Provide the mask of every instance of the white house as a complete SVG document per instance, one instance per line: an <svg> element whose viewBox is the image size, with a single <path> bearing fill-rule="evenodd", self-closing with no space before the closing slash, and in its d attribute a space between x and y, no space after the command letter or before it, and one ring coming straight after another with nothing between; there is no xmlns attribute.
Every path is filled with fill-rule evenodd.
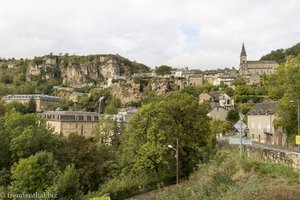
<svg viewBox="0 0 300 200"><path fill-rule="evenodd" d="M248 135L252 140L263 143L284 146L286 145L286 134L284 134L281 128L275 128L274 125L274 121L277 117L274 112L274 109L276 105L276 102L272 101L267 101L265 102L256 104L247 114L248 122L248 128L249 130Z"/></svg>

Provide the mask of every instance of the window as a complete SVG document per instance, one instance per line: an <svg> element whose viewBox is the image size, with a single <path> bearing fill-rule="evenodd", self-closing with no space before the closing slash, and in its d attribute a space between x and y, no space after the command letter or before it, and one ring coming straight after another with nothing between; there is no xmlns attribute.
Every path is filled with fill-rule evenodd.
<svg viewBox="0 0 300 200"><path fill-rule="evenodd" d="M76 124L75 127L78 128L78 124Z"/></svg>
<svg viewBox="0 0 300 200"><path fill-rule="evenodd" d="M84 117L82 116L78 116L78 120L83 121L84 119Z"/></svg>
<svg viewBox="0 0 300 200"><path fill-rule="evenodd" d="M75 120L75 116L73 115L62 115L61 118L63 120Z"/></svg>

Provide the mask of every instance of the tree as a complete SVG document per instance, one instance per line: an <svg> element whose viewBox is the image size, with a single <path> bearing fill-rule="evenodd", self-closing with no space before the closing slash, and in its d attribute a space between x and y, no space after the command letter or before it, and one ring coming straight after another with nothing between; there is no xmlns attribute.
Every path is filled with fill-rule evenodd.
<svg viewBox="0 0 300 200"><path fill-rule="evenodd" d="M2 125L0 125L0 139L1 143L0 154L0 170L4 168L10 168L11 164L11 160L10 143L10 139L9 134L5 131L4 130Z"/></svg>
<svg viewBox="0 0 300 200"><path fill-rule="evenodd" d="M202 70L198 69L193 69L190 71L192 71L196 74L203 74L204 72Z"/></svg>
<svg viewBox="0 0 300 200"><path fill-rule="evenodd" d="M4 114L6 110L5 111L5 106L3 102L1 100L0 102L0 116Z"/></svg>
<svg viewBox="0 0 300 200"><path fill-rule="evenodd" d="M274 60L278 62L280 64L285 63L288 57L291 56L297 56L300 52L300 43L297 43L297 44L289 48L285 49L279 49L271 51L269 54L262 56L263 57L259 60Z"/></svg>
<svg viewBox="0 0 300 200"><path fill-rule="evenodd" d="M27 112L30 113L35 113L37 108L36 102L34 98L35 97L31 97L29 103L28 102Z"/></svg>
<svg viewBox="0 0 300 200"><path fill-rule="evenodd" d="M25 114L27 112L26 105L25 107L22 103L15 101L13 101L9 103L6 103L5 107L6 111L11 111L9 110L15 109L15 111Z"/></svg>
<svg viewBox="0 0 300 200"><path fill-rule="evenodd" d="M300 97L300 53L297 57L293 58L289 58L284 65L281 65L272 78L270 82L274 88L279 88L282 92L282 97L279 102L276 108L276 114L281 118L277 121L277 125L283 127L287 131L288 135L292 134L297 133L297 102ZM294 103L290 102L293 101Z"/></svg>
<svg viewBox="0 0 300 200"><path fill-rule="evenodd" d="M203 92L203 88L202 87L188 86L184 88L179 92L186 93L192 95L197 98L199 97L199 95Z"/></svg>
<svg viewBox="0 0 300 200"><path fill-rule="evenodd" d="M238 121L240 117L239 118L239 113L237 109L233 109L229 111L227 115L226 120L230 121L232 124L233 124Z"/></svg>
<svg viewBox="0 0 300 200"><path fill-rule="evenodd" d="M6 73L5 73L1 75L0 78L0 82L6 84L12 84L13 82L13 76Z"/></svg>
<svg viewBox="0 0 300 200"><path fill-rule="evenodd" d="M174 69L170 66L164 65L162 65L160 66L155 69L155 73L158 75L162 75L161 76L168 74L171 74L171 71Z"/></svg>
<svg viewBox="0 0 300 200"><path fill-rule="evenodd" d="M115 114L117 113L117 109L119 108L121 104L119 99L116 98L111 96L110 98L109 96L108 103L105 107L104 112L104 113L109 114Z"/></svg>
<svg viewBox="0 0 300 200"><path fill-rule="evenodd" d="M99 118L99 122L92 131L92 133L94 140L98 143L110 143L111 141L111 137L113 133L114 127L114 121L112 117L112 116L107 115L103 115Z"/></svg>
<svg viewBox="0 0 300 200"><path fill-rule="evenodd" d="M52 152L55 150L58 143L58 139L57 135L54 135L44 119L34 113L32 114L27 114L23 115L13 110L6 113L4 117L3 132L0 131L0 137L2 136L6 138L2 140L8 142L6 143L9 149L10 162L8 163L18 161L19 158L25 158L42 150L46 150Z"/></svg>
<svg viewBox="0 0 300 200"><path fill-rule="evenodd" d="M89 191L94 191L98 189L100 184L107 180L113 174L115 169L118 168L115 164L115 158L116 156L114 150L111 146L97 144L91 140L79 135L71 133L66 137L62 138L62 141L58 147L55 156L59 162L61 167L64 168L69 164L74 164L77 170L78 174L80 178L80 187L85 194Z"/></svg>
<svg viewBox="0 0 300 200"><path fill-rule="evenodd" d="M43 192L53 184L55 178L59 172L58 166L56 161L51 153L45 151L41 151L25 159L21 159L13 166L11 171L12 175L12 180L10 190L17 194L27 193L29 194L37 192Z"/></svg>
<svg viewBox="0 0 300 200"><path fill-rule="evenodd" d="M234 91L233 88L229 87L227 87L226 89L225 87L225 92L228 96L232 97L234 95Z"/></svg>
<svg viewBox="0 0 300 200"><path fill-rule="evenodd" d="M238 77L239 78L235 78L232 83L232 84L236 86L241 85L246 85L246 81L242 78Z"/></svg>
<svg viewBox="0 0 300 200"><path fill-rule="evenodd" d="M76 170L74 165L73 164L67 166L63 174L58 175L55 180L54 183L48 191L54 194L57 194L58 199L61 200L79 200L83 199L83 193L80 189L80 185L79 176L77 170Z"/></svg>
<svg viewBox="0 0 300 200"><path fill-rule="evenodd" d="M214 119L210 122L211 130L214 135L222 133L223 134L224 134L228 131L230 127L230 123L226 121L222 121Z"/></svg>
<svg viewBox="0 0 300 200"><path fill-rule="evenodd" d="M240 95L254 95L255 93L255 92L252 86L246 85L239 85L236 87L235 94Z"/></svg>
<svg viewBox="0 0 300 200"><path fill-rule="evenodd" d="M182 176L187 176L194 169L201 159L201 155L199 155L199 148L204 147L213 143L213 137L210 133L209 124L209 120L204 109L199 106L197 98L184 93L176 92L168 95L161 100L144 105L131 119L124 133L121 137L121 146L120 161L125 171L133 173L145 173L149 175L159 176L174 175L174 157L167 145L170 144L174 145L176 140L179 139L180 172Z"/></svg>

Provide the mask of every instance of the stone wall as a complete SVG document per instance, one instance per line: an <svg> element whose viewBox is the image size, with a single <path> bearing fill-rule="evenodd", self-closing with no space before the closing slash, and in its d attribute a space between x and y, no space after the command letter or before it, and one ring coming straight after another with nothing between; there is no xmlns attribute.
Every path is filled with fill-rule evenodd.
<svg viewBox="0 0 300 200"><path fill-rule="evenodd" d="M251 157L258 158L260 158L266 161L268 161L274 163L278 163L286 165L291 167L298 171L300 171L300 153L294 152L288 150L282 149L277 148L279 149L272 148L274 149L269 149L262 147L246 146L246 148L245 150L247 155Z"/></svg>

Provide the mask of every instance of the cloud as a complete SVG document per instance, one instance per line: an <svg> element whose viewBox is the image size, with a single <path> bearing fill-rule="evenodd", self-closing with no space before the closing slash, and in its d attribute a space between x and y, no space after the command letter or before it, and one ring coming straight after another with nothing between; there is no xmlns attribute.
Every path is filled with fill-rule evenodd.
<svg viewBox="0 0 300 200"><path fill-rule="evenodd" d="M220 67L238 67L239 57L242 42L245 42L248 55L250 59L258 59L263 55L274 49L281 48L286 48L298 42L300 38L300 26L298 22L300 15L298 11L300 4L299 0L268 0L264 1L254 0L229 0L225 1L219 0L186 0L89 0L84 2L77 0L29 0L25 1L19 0L3 0L0 9L0 57L30 57L51 53L101 54L110 53L119 54L129 58L146 64L152 67L165 64L177 67L188 66L192 68L210 69Z"/></svg>

